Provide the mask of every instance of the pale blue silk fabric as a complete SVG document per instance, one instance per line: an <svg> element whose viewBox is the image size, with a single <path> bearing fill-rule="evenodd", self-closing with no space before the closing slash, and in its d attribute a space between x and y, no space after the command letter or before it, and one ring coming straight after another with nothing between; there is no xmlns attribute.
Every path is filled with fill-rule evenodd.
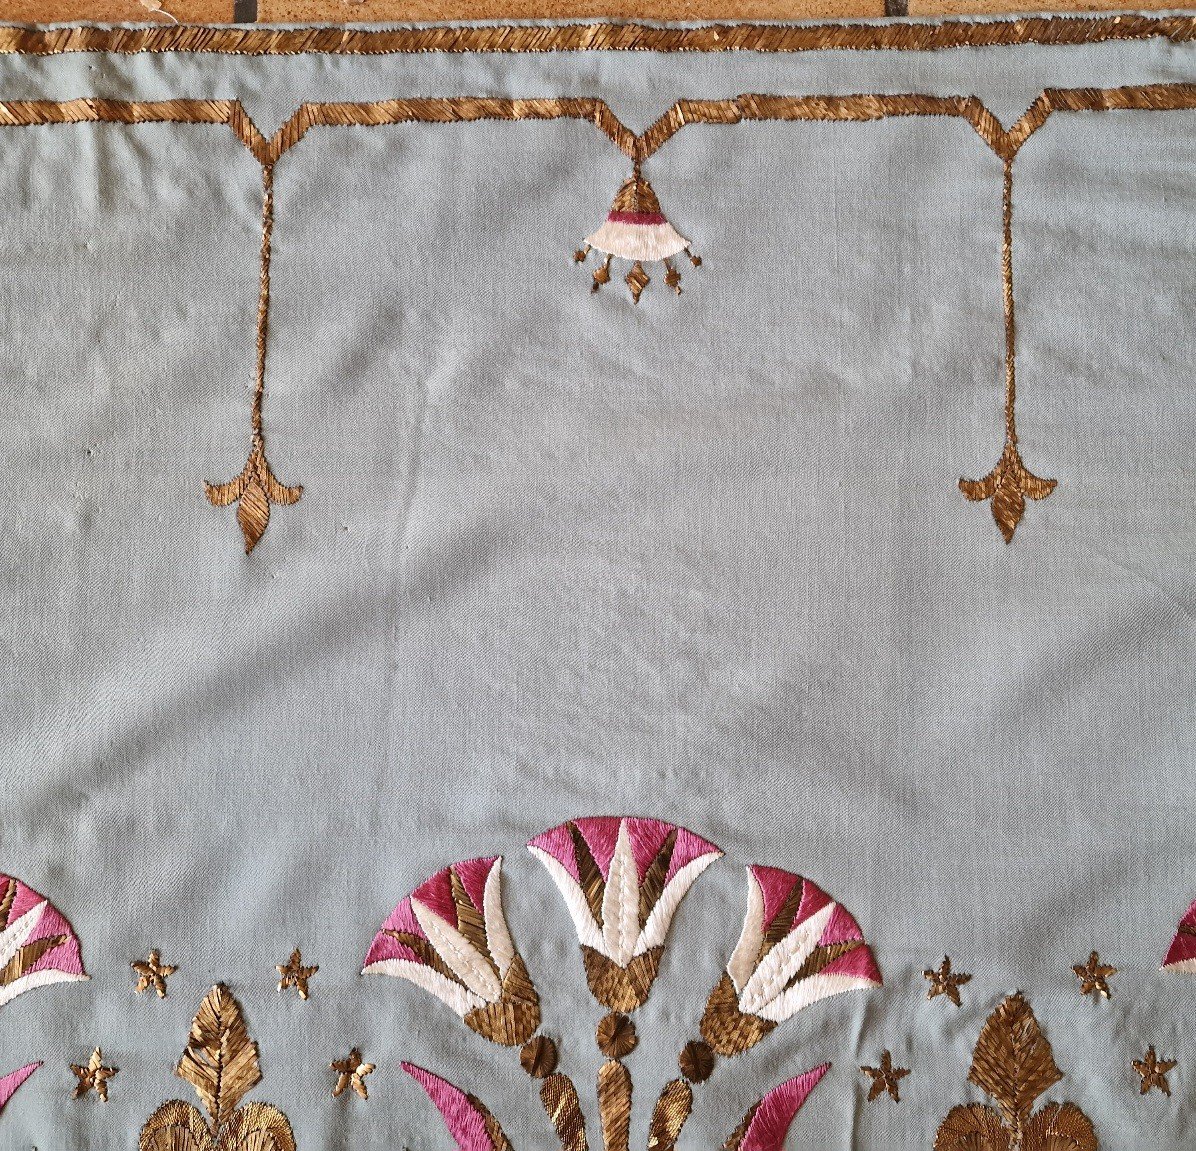
<svg viewBox="0 0 1196 1151"><path fill-rule="evenodd" d="M41 989L0 1008L0 1072L45 1060L0 1116L4 1149L132 1148L153 1109L192 1090L172 1075L201 997L217 981L233 990L261 1052L263 1082L250 1094L285 1111L303 1151L453 1147L436 1111L398 1065L411 1059L484 1100L519 1151L559 1146L515 1053L485 1042L424 990L359 971L381 922L424 878L460 859L503 854L507 916L599 1148L593 1002L565 905L525 842L570 817L641 814L685 826L725 851L680 905L651 998L636 1012L634 1147L644 1147L649 1113L739 936L748 863L805 874L854 914L884 974L884 987L813 1004L698 1088L682 1151L717 1148L753 1102L778 1082L829 1060L834 1065L796 1118L787 1146L868 1151L929 1146L950 1107L984 1098L966 1079L980 1026L1008 993L1027 995L1065 1078L1044 1097L1082 1106L1107 1151L1181 1151L1196 1125L1196 977L1158 970L1195 888L1196 614L1196 229L1196 110L1056 113L1015 161L1014 218L1020 446L1027 468L1060 484L1004 544L986 504L964 501L956 480L985 475L1002 452L1002 163L963 119L687 126L642 167L672 224L704 259L673 295L658 264L637 308L617 260L601 292L572 254L601 223L632 164L590 123L570 121L315 128L277 163L266 412L268 459L281 482L305 487L246 556L233 509L210 506L202 483L235 477L249 452L261 228L260 165L225 125L0 127L0 637L1 868L49 897L76 930L91 981ZM247 56L180 54L0 56L0 100L237 98L267 136L303 102L435 96L599 96L637 133L680 98L906 92L978 97L1008 127L1044 89L1196 82L1196 47L1161 40L912 53ZM107 1102L71 1098L72 1073L98 1044L117 1073ZM356 1046L375 1065L368 1100L332 1094L331 1063ZM166 999L134 994L130 963L156 948L177 968ZM297 946L318 969L308 1002L276 991L276 969ZM1072 967L1095 950L1117 969L1110 1000L1082 997ZM887 1048L902 1068L901 1101L867 1101L864 1075ZM1172 1061L1171 1096L1141 1094L1133 1066L1149 1045ZM971 978L956 1009L922 978L947 955Z"/></svg>

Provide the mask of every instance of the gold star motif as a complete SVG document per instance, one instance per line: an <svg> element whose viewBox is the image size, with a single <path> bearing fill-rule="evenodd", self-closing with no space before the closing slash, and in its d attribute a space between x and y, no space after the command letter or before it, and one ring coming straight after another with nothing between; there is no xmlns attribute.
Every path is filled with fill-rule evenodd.
<svg viewBox="0 0 1196 1151"><path fill-rule="evenodd" d="M153 987L158 997L163 999L167 997L166 979L178 970L176 966L161 963L159 951L155 949L150 951L147 961L133 961L130 966L139 976L135 990L135 994L141 994Z"/></svg>
<svg viewBox="0 0 1196 1151"><path fill-rule="evenodd" d="M332 1092L333 1097L338 1097L350 1086L363 1100L368 1099L368 1091L364 1081L365 1077L375 1070L375 1065L363 1062L360 1050L354 1047L346 1059L334 1061L330 1065L332 1070L338 1073L338 1080Z"/></svg>
<svg viewBox="0 0 1196 1151"><path fill-rule="evenodd" d="M931 984L927 994L927 999L932 1000L940 995L944 995L957 1007L961 1007L960 987L968 983L973 976L968 973L953 973L951 959L945 956L938 970L924 970L924 976Z"/></svg>
<svg viewBox="0 0 1196 1151"><path fill-rule="evenodd" d="M318 966L303 967L301 961L301 952L297 947L292 953L287 965L275 965L281 978L277 988L281 992L292 987L296 988L300 999L308 1000L308 980L320 970Z"/></svg>
<svg viewBox="0 0 1196 1151"><path fill-rule="evenodd" d="M1116 974L1119 969L1110 965L1100 963L1099 953L1093 950L1087 963L1074 965L1072 969L1079 980L1081 995L1086 996L1095 993L1110 999L1111 993L1108 983L1108 978Z"/></svg>
<svg viewBox="0 0 1196 1151"><path fill-rule="evenodd" d="M73 1092L73 1098L80 1098L94 1089L100 1101L104 1103L108 1102L108 1080L118 1073L118 1069L104 1066L101 1048L96 1047L86 1066L71 1065L70 1069L79 1080Z"/></svg>
<svg viewBox="0 0 1196 1151"><path fill-rule="evenodd" d="M893 1102L900 1102L899 1082L910 1073L909 1069L894 1066L890 1052L886 1049L882 1054L879 1067L861 1066L860 1070L873 1080L867 1097L870 1102L875 1100L887 1092Z"/></svg>
<svg viewBox="0 0 1196 1151"><path fill-rule="evenodd" d="M1139 1094L1146 1095L1156 1086L1165 1096L1170 1096L1170 1086L1166 1075L1178 1065L1175 1060L1159 1060L1156 1055L1155 1048L1151 1045L1143 1059L1133 1061L1133 1066L1142 1080Z"/></svg>

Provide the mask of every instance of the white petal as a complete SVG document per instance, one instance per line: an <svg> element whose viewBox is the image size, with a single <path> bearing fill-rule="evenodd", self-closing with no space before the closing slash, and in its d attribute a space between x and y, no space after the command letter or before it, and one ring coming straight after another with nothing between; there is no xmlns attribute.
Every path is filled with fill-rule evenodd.
<svg viewBox="0 0 1196 1151"><path fill-rule="evenodd" d="M483 894L483 914L490 953L498 968L501 976L505 976L513 961L515 953L513 942L503 912L501 897L501 857L494 864L487 878Z"/></svg>
<svg viewBox="0 0 1196 1151"><path fill-rule="evenodd" d="M6 965L26 943L40 922L44 911L48 904L48 900L42 900L7 927L0 935L0 970Z"/></svg>
<svg viewBox="0 0 1196 1151"><path fill-rule="evenodd" d="M762 889L754 874L748 870L748 893L747 908L741 935L727 966L727 971L737 993L741 993L752 974L763 942L765 905Z"/></svg>
<svg viewBox="0 0 1196 1151"><path fill-rule="evenodd" d="M606 955L601 931L590 909L585 895L580 886L560 861L547 852L529 844L529 851L544 864L564 899L578 935L581 944Z"/></svg>
<svg viewBox="0 0 1196 1151"><path fill-rule="evenodd" d="M584 241L598 251L632 261L659 261L676 255L688 247L688 242L667 222L653 225L637 224L609 220Z"/></svg>
<svg viewBox="0 0 1196 1151"><path fill-rule="evenodd" d="M458 931L416 899L412 899L411 904L418 921L435 951L470 990L488 1002L497 1002L501 997L501 985L493 969L482 954Z"/></svg>
<svg viewBox="0 0 1196 1151"><path fill-rule="evenodd" d="M789 979L797 972L816 946L835 908L832 901L789 934L768 953L740 995L740 1010L764 1017L765 1006L781 995Z"/></svg>
<svg viewBox="0 0 1196 1151"><path fill-rule="evenodd" d="M1196 974L1196 958L1191 958L1182 960L1164 966L1162 970L1170 972L1175 972L1192 974Z"/></svg>
<svg viewBox="0 0 1196 1151"><path fill-rule="evenodd" d="M638 874L627 825L625 819L620 825L617 841L608 872L602 907L605 954L620 967L626 967L632 958L639 931L639 895Z"/></svg>
<svg viewBox="0 0 1196 1151"><path fill-rule="evenodd" d="M678 871L666 885L652 911L634 950L634 954L638 955L664 944L672 919L681 900L700 875L721 856L721 852L714 851L693 859Z"/></svg>
<svg viewBox="0 0 1196 1151"><path fill-rule="evenodd" d="M846 992L869 989L875 986L875 982L859 976L836 974L823 974L802 981L755 1013L762 1018L778 1022L782 1022L806 1007L823 999Z"/></svg>
<svg viewBox="0 0 1196 1151"><path fill-rule="evenodd" d="M0 986L0 1008L25 992L63 982L77 982L89 980L88 976L66 972L52 968L47 968L26 975L5 986Z"/></svg>
<svg viewBox="0 0 1196 1151"><path fill-rule="evenodd" d="M472 1010L486 1005L486 1001L428 966L412 960L392 958L373 963L364 968L362 974L379 974L407 980L427 991L443 1002L462 1018Z"/></svg>

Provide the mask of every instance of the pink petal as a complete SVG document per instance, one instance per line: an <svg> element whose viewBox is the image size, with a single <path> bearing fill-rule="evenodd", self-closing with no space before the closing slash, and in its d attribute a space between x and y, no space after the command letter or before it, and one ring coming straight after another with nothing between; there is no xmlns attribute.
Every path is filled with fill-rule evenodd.
<svg viewBox="0 0 1196 1151"><path fill-rule="evenodd" d="M556 859L569 873L575 880L579 880L579 870L577 866L572 837L566 823L541 834L530 841L528 847L534 847Z"/></svg>
<svg viewBox="0 0 1196 1151"><path fill-rule="evenodd" d="M764 907L763 928L767 931L795 886L803 882L800 876L783 870L762 865L751 865L749 869L759 886L763 895Z"/></svg>
<svg viewBox="0 0 1196 1151"><path fill-rule="evenodd" d="M798 911L794 918L791 930L795 929L810 918L820 912L832 902L830 897L817 885L808 880L804 880L802 895ZM837 907L828 923L828 931L837 911ZM825 931L823 942L825 941Z"/></svg>
<svg viewBox="0 0 1196 1151"><path fill-rule="evenodd" d="M636 818L628 818L626 821L630 840L639 878L641 882L653 860L674 826L656 819ZM674 859L676 854L674 847Z"/></svg>
<svg viewBox="0 0 1196 1151"><path fill-rule="evenodd" d="M821 945L828 946L842 942L863 940L863 934L856 921L848 911L841 905L836 906L819 941Z"/></svg>
<svg viewBox="0 0 1196 1151"><path fill-rule="evenodd" d="M789 1080L770 1091L760 1102L740 1145L740 1151L781 1151L793 1119L809 1095L830 1067L828 1063Z"/></svg>
<svg viewBox="0 0 1196 1151"><path fill-rule="evenodd" d="M670 880L683 868L696 859L711 853L721 855L721 849L685 828L679 826L672 857L666 878L666 882Z"/></svg>
<svg viewBox="0 0 1196 1151"><path fill-rule="evenodd" d="M1163 963L1164 969L1178 963L1196 958L1196 936L1185 931L1179 931L1174 937ZM1193 903L1178 924L1180 928L1196 928L1196 902Z"/></svg>
<svg viewBox="0 0 1196 1151"><path fill-rule="evenodd" d="M430 1099L443 1116L447 1129L458 1145L458 1151L495 1151L494 1144L486 1130L484 1117L462 1091L447 1081L411 1063L403 1062L401 1067L422 1086Z"/></svg>
<svg viewBox="0 0 1196 1151"><path fill-rule="evenodd" d="M878 986L883 984L882 976L870 948L866 945L857 948L833 961L824 969L823 974L851 976L867 980Z"/></svg>
<svg viewBox="0 0 1196 1151"><path fill-rule="evenodd" d="M447 867L427 879L413 891L411 898L418 901L454 928L459 925L456 905L452 897L451 882Z"/></svg>
<svg viewBox="0 0 1196 1151"><path fill-rule="evenodd" d="M85 974L81 958L79 942L68 922L53 906L47 905L36 928L30 937L29 943L56 936L66 935L66 942L48 951L31 967L29 971L57 970L80 976Z"/></svg>
<svg viewBox="0 0 1196 1151"><path fill-rule="evenodd" d="M591 817L573 821L587 843L604 880L608 878L610 866L616 848L619 832L623 819L618 817Z"/></svg>
<svg viewBox="0 0 1196 1151"><path fill-rule="evenodd" d="M0 1113L2 1111L15 1092L23 1085L36 1070L42 1066L42 1062L37 1061L0 1078Z"/></svg>
<svg viewBox="0 0 1196 1151"><path fill-rule="evenodd" d="M410 897L401 902L394 910L383 925L384 929L404 932L416 935L426 939L426 935L415 916Z"/></svg>
<svg viewBox="0 0 1196 1151"><path fill-rule="evenodd" d="M452 869L461 881L478 912L483 910L486 883L494 866L501 857L491 857L470 860L455 864Z"/></svg>

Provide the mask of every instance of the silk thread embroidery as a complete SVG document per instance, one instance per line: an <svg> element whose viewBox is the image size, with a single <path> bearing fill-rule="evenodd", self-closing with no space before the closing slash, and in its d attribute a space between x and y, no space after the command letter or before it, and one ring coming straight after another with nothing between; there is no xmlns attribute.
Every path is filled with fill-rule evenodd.
<svg viewBox="0 0 1196 1151"><path fill-rule="evenodd" d="M146 960L133 961L130 966L139 977L134 990L139 996L152 988L160 999L166 999L168 992L167 979L179 969L175 965L161 963L159 950L155 949L150 951Z"/></svg>
<svg viewBox="0 0 1196 1151"><path fill-rule="evenodd" d="M275 965L280 978L277 991L282 992L293 987L301 1000L307 1000L309 996L308 984L310 980L319 970L318 966L303 966L301 952L297 947L292 953L286 965Z"/></svg>
<svg viewBox="0 0 1196 1151"><path fill-rule="evenodd" d="M0 1115L2 1113L16 1091L44 1064L39 1060L0 1077Z"/></svg>
<svg viewBox="0 0 1196 1151"><path fill-rule="evenodd" d="M1161 966L1163 970L1189 974L1196 973L1196 902L1193 902L1180 921L1176 933Z"/></svg>
<svg viewBox="0 0 1196 1151"><path fill-rule="evenodd" d="M1118 968L1100 962L1099 952L1093 951L1086 964L1075 964L1072 969L1080 983L1080 992L1084 997L1093 994L1108 999L1112 996L1107 980L1117 974Z"/></svg>
<svg viewBox="0 0 1196 1151"><path fill-rule="evenodd" d="M250 1039L238 1004L226 987L217 984L204 998L192 1024L187 1045L175 1073L194 1087L207 1114L183 1100L171 1100L161 1105L145 1123L140 1136L139 1151L297 1151L292 1129L285 1115L274 1106L256 1102L240 1105L245 1095L262 1080L257 1045Z"/></svg>
<svg viewBox="0 0 1196 1151"><path fill-rule="evenodd" d="M46 898L14 877L0 875L0 1007L26 992L57 983L81 981L89 979L83 967L79 941L69 923Z"/></svg>
<svg viewBox="0 0 1196 1151"><path fill-rule="evenodd" d="M78 1065L72 1064L70 1068L77 1080L73 1093L73 1098L78 1099L94 1091L101 1103L108 1103L108 1081L118 1073L118 1068L104 1066L101 1048L96 1047L86 1065Z"/></svg>
<svg viewBox="0 0 1196 1151"><path fill-rule="evenodd" d="M1094 1126L1080 1108L1071 1103L1048 1103L1032 1114L1036 1099L1063 1079L1049 1043L1040 1028L1029 1003L1019 994L1009 996L988 1018L978 1038L968 1079L998 1104L997 1108L978 1103L954 1107L942 1122L935 1141L935 1151L1049 1151L1053 1148L1065 1148L1069 1151L1098 1151Z"/></svg>
<svg viewBox="0 0 1196 1151"><path fill-rule="evenodd" d="M604 1151L630 1151L633 1086L628 1060L638 1046L637 1029L629 1014L646 1001L656 977L674 914L695 880L722 854L719 848L685 828L659 820L623 816L573 819L533 838L528 846L561 892L578 937L590 993L608 1012L597 1022L596 1042L605 1059L596 1078L598 1117ZM677 1060L681 1075L664 1084L651 1110L647 1142L652 1151L674 1151L694 1104L694 1086L712 1076L716 1054L736 1054L753 1046L780 1022L820 999L881 984L880 972L854 918L810 881L780 869L749 868L749 905L741 939L701 1021L702 1038L685 1043ZM521 998L504 1000L502 971L512 971L518 956L503 914L499 856L450 865L418 886L383 923L367 955L363 973L400 977L435 995L484 1038L508 1047L521 1043L520 1064L539 1085L539 1099L564 1151L588 1151L586 1120L574 1081L557 1070L558 1051L551 1039L538 1034L539 1004L525 970L521 969ZM405 1063L404 1069L421 1083L456 1138L472 1133L460 1146L486 1151L507 1146L504 1135L479 1100L430 1072ZM779 1150L790 1120L827 1068L823 1067L781 1085L758 1103L726 1145L746 1151ZM470 1016L482 1010L490 1012L482 1022Z"/></svg>
<svg viewBox="0 0 1196 1151"><path fill-rule="evenodd" d="M265 397L265 347L267 335L274 165L314 127L395 125L408 122L443 123L571 119L590 122L632 160L638 178L639 166L685 126L696 124L732 125L746 121L870 122L897 116L935 116L965 120L1003 163L1002 228L1002 288L1005 317L1004 445L996 466L980 480L960 479L959 488L969 501L991 501L992 515L1006 542L1011 542L1025 511L1026 499L1045 500L1057 483L1032 474L1021 461L1016 420L1016 332L1013 285L1013 165L1022 146L1056 111L1079 112L1120 110L1171 111L1196 108L1196 84L1167 83L1112 88L1046 89L1008 130L976 97L900 94L796 97L747 94L724 100L679 100L640 136L622 124L603 100L594 98L521 99L466 97L386 100L372 103L303 103L268 141L236 100L126 101L86 98L61 102L41 100L0 102L0 127L89 122L227 124L263 168L263 210L257 375L251 424L251 449L245 468L232 482L207 486L209 499L219 506L238 503L238 520L248 552L253 550L268 525L270 504L294 504L303 488L279 483L267 463L262 413ZM640 260L628 276L634 299L648 282Z"/></svg>
<svg viewBox="0 0 1196 1151"><path fill-rule="evenodd" d="M337 1081L332 1090L332 1097L338 1097L350 1088L363 1100L368 1100L368 1089L364 1079L375 1070L375 1065L364 1061L360 1050L354 1047L345 1059L333 1061L329 1066L338 1076Z"/></svg>
<svg viewBox="0 0 1196 1151"><path fill-rule="evenodd" d="M900 1081L911 1073L909 1069L895 1066L890 1052L886 1050L882 1052L879 1066L861 1066L860 1070L872 1081L867 1095L868 1102L874 1101L887 1094L894 1103L900 1103Z"/></svg>
<svg viewBox="0 0 1196 1151"><path fill-rule="evenodd" d="M1156 1088L1164 1095L1169 1097L1171 1093L1170 1085L1166 1075L1179 1065L1173 1060L1159 1059L1152 1044L1142 1059L1133 1061L1133 1066L1141 1078L1140 1094L1145 1095Z"/></svg>
<svg viewBox="0 0 1196 1151"><path fill-rule="evenodd" d="M951 958L945 957L937 970L926 969L922 976L931 983L927 991L927 999L931 1000L943 995L958 1008L962 1005L960 988L972 980L972 974L953 971Z"/></svg>

